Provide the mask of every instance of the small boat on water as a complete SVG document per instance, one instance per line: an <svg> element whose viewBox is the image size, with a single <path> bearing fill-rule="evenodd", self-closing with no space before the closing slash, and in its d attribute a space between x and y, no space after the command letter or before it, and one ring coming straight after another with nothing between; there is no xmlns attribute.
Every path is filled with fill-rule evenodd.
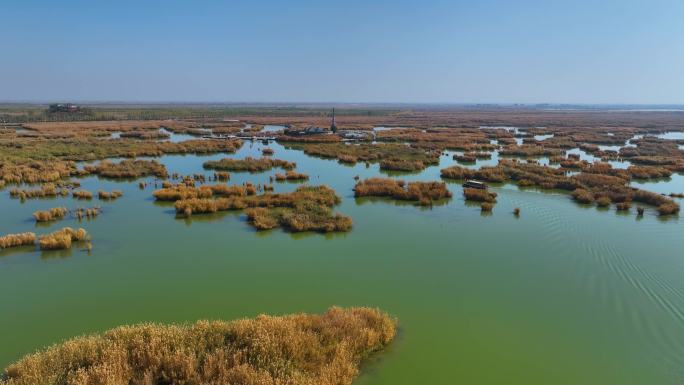
<svg viewBox="0 0 684 385"><path fill-rule="evenodd" d="M474 180L467 180L463 185L463 187L469 188L482 189L487 189L488 187L485 183L480 181Z"/></svg>

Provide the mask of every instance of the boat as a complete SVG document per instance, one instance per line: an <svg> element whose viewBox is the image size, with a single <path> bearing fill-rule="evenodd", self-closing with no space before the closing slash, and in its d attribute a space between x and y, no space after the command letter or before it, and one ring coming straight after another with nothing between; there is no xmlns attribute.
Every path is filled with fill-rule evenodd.
<svg viewBox="0 0 684 385"><path fill-rule="evenodd" d="M468 188L483 189L487 189L488 187L485 183L480 181L474 180L467 180L463 185L463 187Z"/></svg>

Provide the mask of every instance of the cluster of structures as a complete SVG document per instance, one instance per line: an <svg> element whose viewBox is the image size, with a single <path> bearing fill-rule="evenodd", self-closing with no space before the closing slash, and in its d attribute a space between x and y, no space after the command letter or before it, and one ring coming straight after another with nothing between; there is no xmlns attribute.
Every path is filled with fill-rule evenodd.
<svg viewBox="0 0 684 385"><path fill-rule="evenodd" d="M60 103L56 104L50 104L47 110L51 113L59 113L61 112L72 113L80 111L81 108L78 105L70 103L63 104Z"/></svg>

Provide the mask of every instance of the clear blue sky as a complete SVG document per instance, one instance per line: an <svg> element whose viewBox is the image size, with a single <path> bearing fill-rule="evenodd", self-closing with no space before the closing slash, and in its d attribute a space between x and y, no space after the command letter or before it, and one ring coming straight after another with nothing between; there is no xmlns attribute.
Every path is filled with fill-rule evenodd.
<svg viewBox="0 0 684 385"><path fill-rule="evenodd" d="M309 102L436 102L459 103L481 102L622 103L684 103L684 0L584 0L372 1L301 1L187 1L100 1L4 0L0 5L0 101L88 101Z"/></svg>

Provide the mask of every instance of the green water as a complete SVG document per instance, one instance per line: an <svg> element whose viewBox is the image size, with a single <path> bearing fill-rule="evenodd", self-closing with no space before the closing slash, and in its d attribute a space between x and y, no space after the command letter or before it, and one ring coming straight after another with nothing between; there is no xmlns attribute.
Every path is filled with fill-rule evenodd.
<svg viewBox="0 0 684 385"><path fill-rule="evenodd" d="M265 313L320 312L333 305L380 307L400 319L400 333L390 349L365 366L357 384L369 385L396 384L661 385L682 383L684 372L684 224L678 217L662 221L651 208L643 218L573 204L567 195L525 190L509 185L493 187L500 194L492 216L481 216L479 207L464 204L459 183L448 184L455 197L446 204L427 209L385 200L356 200L353 196L354 175L364 177L382 175L377 165L349 167L270 144L276 151L275 157L298 162L298 170L312 175L311 184L328 183L344 198L337 210L353 217L355 227L350 233L330 235L254 231L239 212L175 220L172 206L154 203L150 189L139 191L137 183L83 178L84 189L123 189L124 197L103 205L104 211L98 219L81 223L94 238L92 255L78 248L66 253L0 251L0 367L34 350L73 336L142 321L181 322L202 319L232 319ZM30 217L34 210L62 205L72 209L83 204L70 198L21 202L10 199L6 190L0 193L0 233L24 231L47 232L65 225L79 226L71 219L36 229ZM206 156L167 156L162 159L171 172L200 173L202 162L225 155ZM454 163L445 155L440 166L401 177L411 180L436 180L441 168ZM277 170L261 174L233 173L231 183L265 183ZM684 180L680 176L651 184L669 192L684 192ZM263 146L246 144L234 157L257 156ZM292 191L297 184L277 184L277 191ZM519 219L511 214L514 207L522 208Z"/></svg>

